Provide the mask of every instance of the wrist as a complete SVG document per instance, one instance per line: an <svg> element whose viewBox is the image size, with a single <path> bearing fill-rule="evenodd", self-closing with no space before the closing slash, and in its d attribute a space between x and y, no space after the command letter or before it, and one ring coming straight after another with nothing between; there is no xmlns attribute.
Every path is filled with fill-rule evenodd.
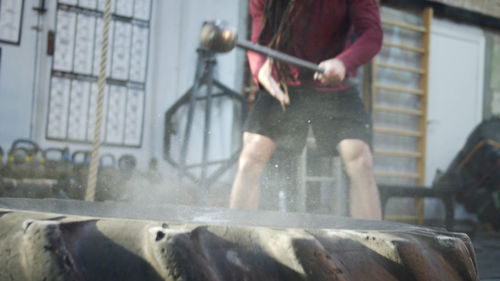
<svg viewBox="0 0 500 281"><path fill-rule="evenodd" d="M348 59L345 57L343 56L339 56L335 58L340 65L342 65L343 68L346 74L351 68L351 66Z"/></svg>

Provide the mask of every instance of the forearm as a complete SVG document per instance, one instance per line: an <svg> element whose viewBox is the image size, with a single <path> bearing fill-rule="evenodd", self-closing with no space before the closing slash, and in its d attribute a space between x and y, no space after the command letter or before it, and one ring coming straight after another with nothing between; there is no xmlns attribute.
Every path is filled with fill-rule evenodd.
<svg viewBox="0 0 500 281"><path fill-rule="evenodd" d="M358 36L356 42L336 57L344 63L348 71L352 70L370 61L380 50L382 44L383 36L378 5L375 0L354 0L351 2L350 13L350 17L354 27L354 31Z"/></svg>
<svg viewBox="0 0 500 281"><path fill-rule="evenodd" d="M336 58L342 61L346 67L348 71L359 68L358 67L367 63L380 51L382 40L382 35L378 34L378 30L361 35L356 42L347 49L337 56Z"/></svg>

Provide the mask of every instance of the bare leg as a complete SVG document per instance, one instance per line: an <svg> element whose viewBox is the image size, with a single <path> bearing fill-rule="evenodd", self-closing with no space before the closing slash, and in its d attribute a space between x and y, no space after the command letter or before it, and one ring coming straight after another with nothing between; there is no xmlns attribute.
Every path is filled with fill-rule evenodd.
<svg viewBox="0 0 500 281"><path fill-rule="evenodd" d="M263 171L266 166L269 159L274 151L275 147L274 141L267 137L257 134L245 132L243 135L243 148L239 158L237 173L234 180L229 204L230 208L249 209L257 209L259 204L259 198L260 192L259 188L260 180Z"/></svg>
<svg viewBox="0 0 500 281"><path fill-rule="evenodd" d="M351 184L350 191L350 212L352 217L357 218L378 220L382 219L380 199L378 189L373 174L373 157L367 144L361 140L353 139L347 139L340 142L337 147L339 151L346 168L346 171L350 179Z"/></svg>

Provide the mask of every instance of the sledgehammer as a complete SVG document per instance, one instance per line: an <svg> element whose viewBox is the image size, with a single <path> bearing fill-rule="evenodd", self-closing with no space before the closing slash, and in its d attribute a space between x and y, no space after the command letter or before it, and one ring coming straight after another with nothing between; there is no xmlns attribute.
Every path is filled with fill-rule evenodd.
<svg viewBox="0 0 500 281"><path fill-rule="evenodd" d="M201 31L201 43L207 50L218 53L223 53L231 51L235 47L239 47L243 49L250 50L267 56L285 63L308 69L320 73L324 73L324 70L320 68L316 64L284 53L246 40L238 40L237 32L227 22L220 20L205 22Z"/></svg>

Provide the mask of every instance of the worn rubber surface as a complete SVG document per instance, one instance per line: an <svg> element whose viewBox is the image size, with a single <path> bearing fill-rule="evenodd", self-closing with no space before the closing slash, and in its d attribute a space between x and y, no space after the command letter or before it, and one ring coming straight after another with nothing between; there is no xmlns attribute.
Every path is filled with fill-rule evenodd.
<svg viewBox="0 0 500 281"><path fill-rule="evenodd" d="M202 209L174 206L134 206L111 203L92 203L62 200L18 200L2 198L0 202L0 280L87 280L91 281L106 280L318 280L478 280L476 260L470 239L466 235L400 224L354 220L346 218L272 212L239 212L221 209ZM65 213L61 208L69 208Z"/></svg>

